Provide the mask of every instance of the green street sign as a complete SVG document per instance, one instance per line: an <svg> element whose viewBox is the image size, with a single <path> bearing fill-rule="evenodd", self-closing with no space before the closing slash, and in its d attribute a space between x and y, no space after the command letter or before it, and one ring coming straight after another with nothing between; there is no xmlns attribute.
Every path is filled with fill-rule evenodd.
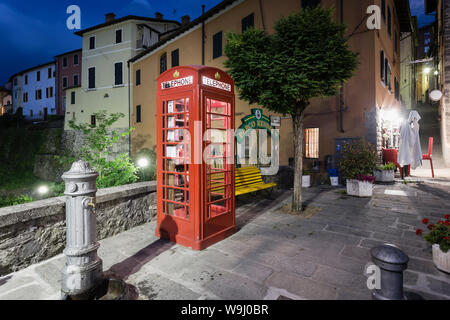
<svg viewBox="0 0 450 320"><path fill-rule="evenodd" d="M248 115L241 119L242 123L236 131L235 137L239 143L242 143L247 132L252 129L265 129L271 136L272 125L271 127L270 117L263 115L262 109L256 108L251 109L252 114Z"/></svg>

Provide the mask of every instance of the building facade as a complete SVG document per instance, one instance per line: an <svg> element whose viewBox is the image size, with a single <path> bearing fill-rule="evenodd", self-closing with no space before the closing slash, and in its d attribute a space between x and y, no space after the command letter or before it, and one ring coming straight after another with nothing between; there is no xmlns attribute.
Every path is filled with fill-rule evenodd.
<svg viewBox="0 0 450 320"><path fill-rule="evenodd" d="M15 115L18 112L23 115L22 100L22 76L19 72L10 77L9 82L13 83L12 84L12 111Z"/></svg>
<svg viewBox="0 0 450 320"><path fill-rule="evenodd" d="M70 130L69 121L97 124L94 113L104 109L109 113L122 113L126 116L114 123L114 128L129 130L129 104L131 85L127 63L129 59L144 50L145 45L149 46L152 42L157 41L159 34L173 29L180 24L175 21L164 20L161 15L151 18L128 16L117 19L113 13L106 15L104 23L76 32L76 34L82 37L82 57L80 86L66 89L65 130ZM122 146L124 150L128 151L128 146Z"/></svg>
<svg viewBox="0 0 450 320"><path fill-rule="evenodd" d="M22 78L22 104L23 114L26 120L46 120L48 115L56 115L56 101L55 97L56 91L55 85L56 71L56 66L54 61L25 70L21 72Z"/></svg>
<svg viewBox="0 0 450 320"><path fill-rule="evenodd" d="M56 106L58 115L64 115L65 113L67 100L66 97L66 89L70 88L79 87L81 82L82 49L78 49L55 56L56 64Z"/></svg>
<svg viewBox="0 0 450 320"><path fill-rule="evenodd" d="M404 109L415 109L416 103L416 81L417 63L415 63L417 59L416 52L416 48L418 47L417 26L417 17L413 16L412 19L412 32L402 32L400 36L400 61L401 59L400 68L400 97L403 110Z"/></svg>
<svg viewBox="0 0 450 320"><path fill-rule="evenodd" d="M346 24L351 48L360 53L360 63L354 77L344 85L342 94L334 97L313 99L310 105L305 111L305 159L307 163L318 159L324 167L326 155L334 155L337 141L356 137L363 138L381 147L382 143L381 110L400 110L399 80L400 76L400 32L410 30L409 2L405 1L382 0L374 2L382 8L381 30L368 30L365 23L361 23L366 15L367 7L374 4L372 0L350 0L342 1L332 0L312 1L240 0L233 1L229 0L221 3L190 23L179 28L177 32L171 34L130 60L131 65L130 70L133 77L133 87L131 124L136 130L132 133L131 148L133 154L144 148L156 149L156 77L168 68L180 65L203 64L225 70L224 63L226 59L223 50L226 32L240 32L251 25L271 33L275 22L281 17L300 10L307 5L320 4L326 7L335 6L336 20ZM292 122L290 118L275 114L258 105L250 105L246 102L236 98L236 128L241 127L243 117L251 114L253 108L260 108L265 116L281 116L280 135L280 165L288 165L293 158ZM397 9L397 3L408 7L408 12L402 15L402 20L409 20L400 24ZM204 45L202 45L202 29L204 33Z"/></svg>
<svg viewBox="0 0 450 320"><path fill-rule="evenodd" d="M11 87L11 83L8 82L8 83L4 85L6 86L0 87L0 115L13 112L12 111L12 102Z"/></svg>

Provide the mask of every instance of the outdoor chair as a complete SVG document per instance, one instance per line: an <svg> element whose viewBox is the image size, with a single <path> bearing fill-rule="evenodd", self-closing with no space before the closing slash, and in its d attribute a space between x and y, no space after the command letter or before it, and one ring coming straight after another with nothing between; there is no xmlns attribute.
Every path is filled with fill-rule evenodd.
<svg viewBox="0 0 450 320"><path fill-rule="evenodd" d="M429 160L430 162L431 170L432 174L432 178L434 178L434 171L432 157L433 141L433 137L429 137L428 150L428 154L423 154L422 156L422 160Z"/></svg>

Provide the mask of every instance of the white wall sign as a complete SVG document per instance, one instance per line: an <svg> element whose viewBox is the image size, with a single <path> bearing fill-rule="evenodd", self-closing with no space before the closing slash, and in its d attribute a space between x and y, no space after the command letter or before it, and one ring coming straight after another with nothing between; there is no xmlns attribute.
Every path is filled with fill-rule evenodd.
<svg viewBox="0 0 450 320"><path fill-rule="evenodd" d="M204 85L220 89L227 91L231 91L231 85L214 79L209 78L209 77L204 76L203 75L202 80L203 85Z"/></svg>
<svg viewBox="0 0 450 320"><path fill-rule="evenodd" d="M279 116L270 116L271 124L271 126L277 127L281 126L281 117Z"/></svg>
<svg viewBox="0 0 450 320"><path fill-rule="evenodd" d="M162 90L172 88L181 86L192 85L193 83L193 76L189 76L184 78L162 82L161 84L161 88Z"/></svg>

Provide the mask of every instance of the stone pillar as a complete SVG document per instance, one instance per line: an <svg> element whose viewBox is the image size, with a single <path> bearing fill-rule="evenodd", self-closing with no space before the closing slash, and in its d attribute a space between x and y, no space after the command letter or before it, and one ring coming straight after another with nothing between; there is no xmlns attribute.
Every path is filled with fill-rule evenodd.
<svg viewBox="0 0 450 320"><path fill-rule="evenodd" d="M96 289L102 281L102 262L97 255L98 248L95 211L96 181L98 173L91 169L89 163L80 160L73 163L71 169L63 174L62 178L65 182L66 208L66 223L67 229L65 254L67 258L66 263L62 271L62 298L83 299L88 299L92 297Z"/></svg>

